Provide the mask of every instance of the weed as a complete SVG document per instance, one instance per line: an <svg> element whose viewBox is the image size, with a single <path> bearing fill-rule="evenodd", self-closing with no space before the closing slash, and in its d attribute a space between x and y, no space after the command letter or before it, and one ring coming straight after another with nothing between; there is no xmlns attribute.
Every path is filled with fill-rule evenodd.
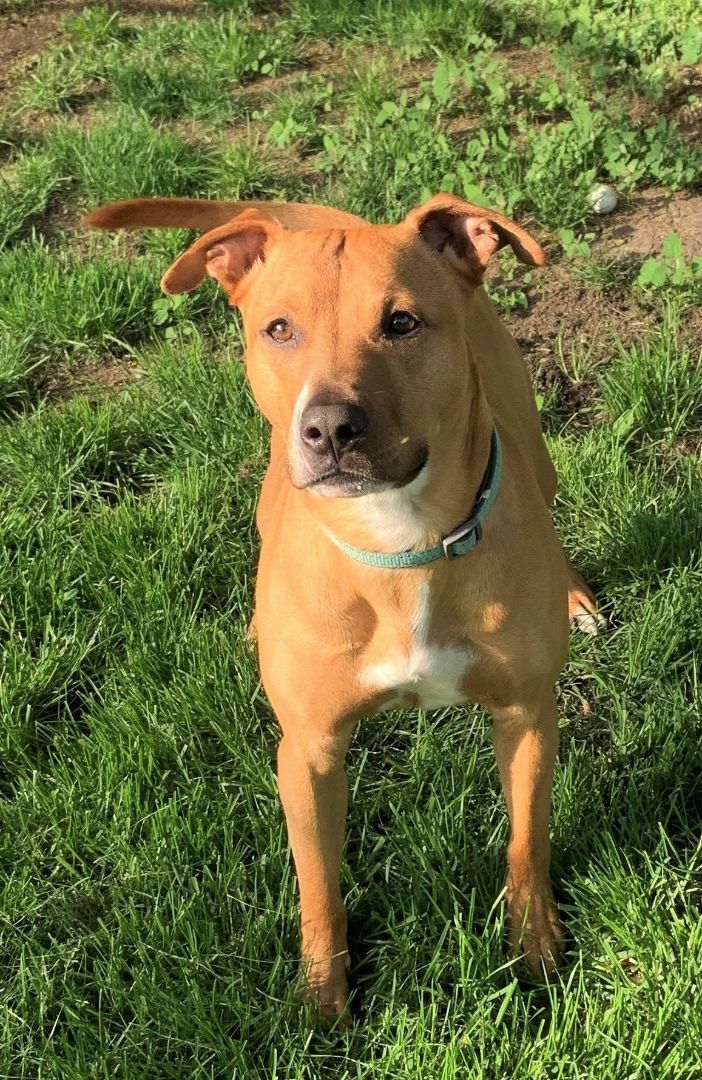
<svg viewBox="0 0 702 1080"><path fill-rule="evenodd" d="M3 329L0 333L0 418L10 415L22 407L27 399L27 381L33 365L30 352L29 343L16 335Z"/></svg>
<svg viewBox="0 0 702 1080"><path fill-rule="evenodd" d="M254 78L274 75L294 62L295 52L293 44L285 32L274 39L258 30L247 21L224 15L216 20L176 20L164 18L148 25L139 32L127 58L122 50L114 54L107 71L113 92L121 101L144 110L154 118L178 117L186 113L196 119L214 118L225 120L234 118L232 89Z"/></svg>
<svg viewBox="0 0 702 1080"><path fill-rule="evenodd" d="M253 136L220 145L209 168L209 185L213 195L224 198L242 199L247 198L263 198L295 200L304 197L305 186L298 174L291 168L289 163L281 163L262 139Z"/></svg>
<svg viewBox="0 0 702 1080"><path fill-rule="evenodd" d="M81 12L66 19L65 26L74 45L86 51L95 46L103 46L121 41L132 36L132 31L124 23L118 11L112 11L106 7L98 5L83 8Z"/></svg>
<svg viewBox="0 0 702 1080"><path fill-rule="evenodd" d="M630 257L603 258L595 256L590 243L595 235L590 233L577 235L572 229L560 229L559 236L563 250L571 262L571 268L575 277L597 291L603 291L631 287L639 268L640 260Z"/></svg>
<svg viewBox="0 0 702 1080"><path fill-rule="evenodd" d="M61 354L90 347L94 349L109 348L114 342L148 332L150 306L157 290L156 266L144 258L127 260L121 264L103 256L84 263L63 252L55 253L45 247L23 242L0 256L0 332L30 342L35 352Z"/></svg>
<svg viewBox="0 0 702 1080"><path fill-rule="evenodd" d="M326 79L308 76L305 72L287 93L276 95L265 111L254 113L254 119L265 119L268 125L267 138L270 143L281 148L288 148L295 144L307 150L320 149L319 123L323 115L331 110L334 96L334 84Z"/></svg>
<svg viewBox="0 0 702 1080"><path fill-rule="evenodd" d="M675 233L669 233L664 242L660 257L650 257L642 265L635 284L645 292L660 295L675 294L681 304L699 303L702 298L702 257L694 256L689 260L685 258L681 238Z"/></svg>
<svg viewBox="0 0 702 1080"><path fill-rule="evenodd" d="M571 384L577 385L581 384L592 375L601 362L595 351L594 342L583 345L579 343L565 342L562 334L560 334L557 343L555 358L556 364L559 369Z"/></svg>
<svg viewBox="0 0 702 1080"><path fill-rule="evenodd" d="M75 105L81 103L85 86L102 75L102 66L101 62L93 62L92 58L77 60L72 54L50 53L41 60L25 85L18 101L20 109L54 112L70 112Z"/></svg>

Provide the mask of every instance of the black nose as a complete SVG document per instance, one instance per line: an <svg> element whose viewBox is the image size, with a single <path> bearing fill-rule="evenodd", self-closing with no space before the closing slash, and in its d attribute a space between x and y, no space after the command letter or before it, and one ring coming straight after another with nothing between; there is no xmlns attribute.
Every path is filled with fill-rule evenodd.
<svg viewBox="0 0 702 1080"><path fill-rule="evenodd" d="M338 461L341 456L361 441L368 429L368 418L364 408L352 403L344 402L331 404L310 404L304 411L301 418L301 437L304 444L312 452L320 457L332 455Z"/></svg>

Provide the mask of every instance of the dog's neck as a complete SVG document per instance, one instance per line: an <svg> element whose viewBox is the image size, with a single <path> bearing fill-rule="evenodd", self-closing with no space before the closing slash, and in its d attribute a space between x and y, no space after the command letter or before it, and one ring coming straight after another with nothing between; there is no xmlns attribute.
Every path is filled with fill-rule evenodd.
<svg viewBox="0 0 702 1080"><path fill-rule="evenodd" d="M471 512L489 459L493 420L480 383L464 424L456 432L451 442L432 454L418 476L403 487L352 498L321 498L309 492L301 492L309 511L314 514L327 530L346 543L365 550L389 553L431 547L466 519Z"/></svg>

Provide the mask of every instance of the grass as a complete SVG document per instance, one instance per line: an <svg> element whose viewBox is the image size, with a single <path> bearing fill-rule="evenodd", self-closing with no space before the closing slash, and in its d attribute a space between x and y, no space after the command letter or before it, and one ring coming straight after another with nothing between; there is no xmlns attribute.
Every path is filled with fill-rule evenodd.
<svg viewBox="0 0 702 1080"><path fill-rule="evenodd" d="M63 179L58 173L54 157L42 152L30 151L21 155L3 171L0 189L0 248L26 233L32 224L46 209L53 194L61 187Z"/></svg>
<svg viewBox="0 0 702 1080"><path fill-rule="evenodd" d="M206 182L208 150L191 144L179 133L166 130L154 131L146 115L140 112L126 109L116 111L105 121L86 128L64 122L54 125L47 137L47 146L61 168L73 178L84 198L90 202L113 201L126 197L128 191L145 196L154 195L164 181L176 194L190 195Z"/></svg>
<svg viewBox="0 0 702 1080"><path fill-rule="evenodd" d="M700 20L690 0L639 0L624 10L604 0L568 5L412 0L355 3L290 0L283 13L255 0L218 0L181 15L132 14L91 6L66 18L36 64L17 67L0 139L0 852L0 1077L480 1078L688 1080L702 1075L702 1020L695 1006L702 967L699 630L702 619L699 326L700 266L673 236L644 263L601 255L587 197L593 182L613 182L626 198L653 184L696 191L700 149L656 103L675 101L702 49ZM502 904L506 823L485 715L472 709L386 714L360 726L350 757L351 804L344 875L355 976L354 1025L345 1033L319 1031L295 1001L298 910L273 769L277 732L246 637L257 554L253 517L267 435L246 388L239 323L210 284L192 296L165 299L158 278L187 241L187 233L91 237L72 227L87 206L142 194L316 198L389 221L441 187L497 205L529 223L587 304L611 299L625 320L576 332L565 300L548 293L562 321L549 362L558 377L540 401L561 486L555 515L566 548L605 599L611 629L599 638L576 637L558 691L562 722L553 816L554 875L570 938L570 966L547 985L533 983L504 956ZM548 269L529 277L507 257L490 288L513 329L542 355L542 338L519 321L539 299ZM11 0L0 15L11 25L23 5ZM110 382L128 367L141 377Z"/></svg>
<svg viewBox="0 0 702 1080"><path fill-rule="evenodd" d="M295 39L286 31L273 36L258 29L253 22L225 13L213 19L159 18L134 26L125 25L119 14L97 6L67 20L66 29L70 44L44 54L19 95L19 104L25 110L69 111L83 100L86 84L97 82L94 92L107 88L112 99L137 108L153 119L170 119L185 115L195 120L230 121L237 115L232 93L235 88L258 77L274 76L295 64L297 48Z"/></svg>
<svg viewBox="0 0 702 1080"><path fill-rule="evenodd" d="M32 242L16 246L5 255L2 300L3 326L13 333L30 333L42 346L62 348L73 343L87 347L101 344L109 332L122 332L142 314L148 297L154 293L153 269L133 260L123 266L125 289L121 290L119 265L112 260L95 258L87 263L68 254ZM66 303L67 294L71 296L71 304Z"/></svg>
<svg viewBox="0 0 702 1080"><path fill-rule="evenodd" d="M619 436L636 437L653 442L672 439L702 430L702 371L693 347L679 336L677 329L677 312L674 307L663 325L663 331L660 336L622 350L602 379L603 404Z"/></svg>

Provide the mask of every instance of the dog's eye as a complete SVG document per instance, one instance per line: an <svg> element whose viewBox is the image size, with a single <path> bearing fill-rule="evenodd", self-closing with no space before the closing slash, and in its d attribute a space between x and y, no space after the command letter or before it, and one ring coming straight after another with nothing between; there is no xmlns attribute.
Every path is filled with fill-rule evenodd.
<svg viewBox="0 0 702 1080"><path fill-rule="evenodd" d="M277 342L282 343L290 341L293 336L292 328L286 320L281 318L273 321L266 327L265 332L270 338Z"/></svg>
<svg viewBox="0 0 702 1080"><path fill-rule="evenodd" d="M397 337L405 337L413 334L419 330L422 325L421 319L406 310L395 310L390 313L385 320L383 328L385 333L390 336Z"/></svg>

